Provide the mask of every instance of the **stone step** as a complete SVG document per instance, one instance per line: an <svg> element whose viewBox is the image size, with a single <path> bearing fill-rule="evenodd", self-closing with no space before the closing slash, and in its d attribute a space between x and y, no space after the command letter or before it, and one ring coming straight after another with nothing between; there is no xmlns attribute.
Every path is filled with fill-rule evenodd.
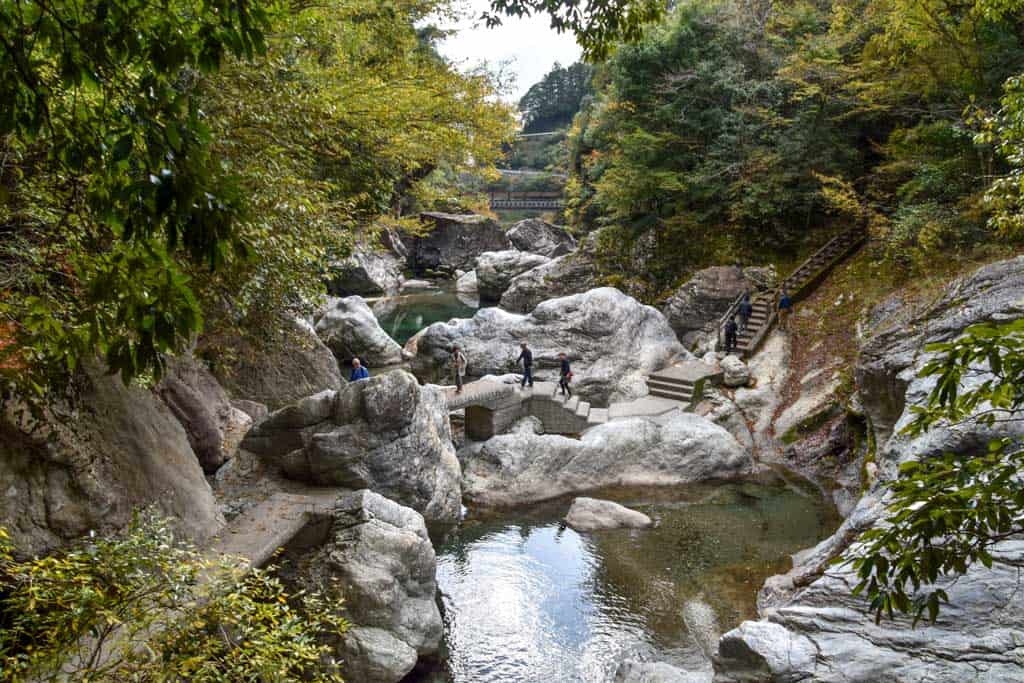
<svg viewBox="0 0 1024 683"><path fill-rule="evenodd" d="M652 376L648 378L647 383L648 389L651 390L655 388L662 389L669 391L684 393L693 393L694 383L686 383L675 381L667 381Z"/></svg>
<svg viewBox="0 0 1024 683"><path fill-rule="evenodd" d="M678 401L686 404L690 404L693 398L692 393L687 393L676 391L674 391L658 388L649 389L650 395L661 398L665 398Z"/></svg>
<svg viewBox="0 0 1024 683"><path fill-rule="evenodd" d="M575 411L577 416L586 418L589 414L590 410L590 403L585 401L580 401Z"/></svg>
<svg viewBox="0 0 1024 683"><path fill-rule="evenodd" d="M607 422L609 418L609 410L606 408L592 408L589 413L588 418L588 423L593 424L602 424Z"/></svg>
<svg viewBox="0 0 1024 683"><path fill-rule="evenodd" d="M564 407L568 410L575 412L580 402L579 396L574 396L565 401Z"/></svg>

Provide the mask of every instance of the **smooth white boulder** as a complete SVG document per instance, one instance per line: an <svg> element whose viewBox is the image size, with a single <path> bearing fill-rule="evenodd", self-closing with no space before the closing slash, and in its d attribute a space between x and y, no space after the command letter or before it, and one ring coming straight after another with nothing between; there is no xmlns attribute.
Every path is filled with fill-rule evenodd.
<svg viewBox="0 0 1024 683"><path fill-rule="evenodd" d="M577 497L573 502L565 518L566 524L576 530L585 532L605 529L628 528L645 528L653 525L653 520L645 514L611 501L586 497Z"/></svg>

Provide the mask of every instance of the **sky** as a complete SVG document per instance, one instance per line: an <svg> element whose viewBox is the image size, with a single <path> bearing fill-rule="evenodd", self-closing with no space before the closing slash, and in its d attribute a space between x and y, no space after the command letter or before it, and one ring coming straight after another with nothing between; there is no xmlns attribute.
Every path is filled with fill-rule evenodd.
<svg viewBox="0 0 1024 683"><path fill-rule="evenodd" d="M439 52L461 66L472 67L484 62L495 68L505 61L504 70L516 77L512 91L503 97L514 103L549 71L556 61L566 66L578 60L581 53L571 33L558 34L550 29L547 15L520 19L504 17L502 26L490 29L478 19L489 7L489 0L465 0L464 18L455 24L440 22L442 28L457 28L458 32L441 43Z"/></svg>

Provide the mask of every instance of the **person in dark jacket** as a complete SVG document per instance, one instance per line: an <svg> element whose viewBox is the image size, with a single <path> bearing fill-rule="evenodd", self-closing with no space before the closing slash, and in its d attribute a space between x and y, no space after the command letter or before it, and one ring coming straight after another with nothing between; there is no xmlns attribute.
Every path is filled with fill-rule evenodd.
<svg viewBox="0 0 1024 683"><path fill-rule="evenodd" d="M570 364L565 353L564 352L559 354L560 362L560 375L559 386L563 395L572 396L572 392L569 384L572 378L572 374Z"/></svg>
<svg viewBox="0 0 1024 683"><path fill-rule="evenodd" d="M367 368L363 367L359 359L357 358L353 358L352 363L352 368L349 381L354 382L360 380L369 379L369 374Z"/></svg>
<svg viewBox="0 0 1024 683"><path fill-rule="evenodd" d="M782 330L788 330L788 321L793 309L793 304L791 299L786 290L782 290L778 303L779 325Z"/></svg>
<svg viewBox="0 0 1024 683"><path fill-rule="evenodd" d="M739 321L739 329L742 333L746 329L753 312L753 307L751 302L749 293L745 293L738 307Z"/></svg>
<svg viewBox="0 0 1024 683"><path fill-rule="evenodd" d="M516 362L522 362L523 366L523 376L521 385L524 389L528 384L532 389L533 385L532 368L533 362L533 355L526 342L521 342L521 352Z"/></svg>
<svg viewBox="0 0 1024 683"><path fill-rule="evenodd" d="M727 322L725 326L725 349L727 353L736 349L737 343L737 332L738 328L737 319L734 317Z"/></svg>

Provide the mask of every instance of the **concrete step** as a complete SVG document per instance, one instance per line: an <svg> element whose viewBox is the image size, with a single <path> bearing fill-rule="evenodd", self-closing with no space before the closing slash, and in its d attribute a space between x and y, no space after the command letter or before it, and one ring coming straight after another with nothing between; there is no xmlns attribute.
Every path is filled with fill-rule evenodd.
<svg viewBox="0 0 1024 683"><path fill-rule="evenodd" d="M591 408L588 417L588 423L593 424L602 424L607 422L609 418L609 410L606 408Z"/></svg>
<svg viewBox="0 0 1024 683"><path fill-rule="evenodd" d="M579 396L574 396L565 401L564 407L568 410L575 412L580 402Z"/></svg>
<svg viewBox="0 0 1024 683"><path fill-rule="evenodd" d="M582 417L586 418L590 411L590 403L585 401L580 401L576 409L576 415Z"/></svg>
<svg viewBox="0 0 1024 683"><path fill-rule="evenodd" d="M663 379L653 376L647 378L647 385L649 389L658 388L670 391L689 393L693 393L694 385L692 382L683 382Z"/></svg>
<svg viewBox="0 0 1024 683"><path fill-rule="evenodd" d="M674 391L658 388L649 389L650 395L661 398L665 398L678 401L687 404L691 402L693 397L692 393L687 393L676 391Z"/></svg>

